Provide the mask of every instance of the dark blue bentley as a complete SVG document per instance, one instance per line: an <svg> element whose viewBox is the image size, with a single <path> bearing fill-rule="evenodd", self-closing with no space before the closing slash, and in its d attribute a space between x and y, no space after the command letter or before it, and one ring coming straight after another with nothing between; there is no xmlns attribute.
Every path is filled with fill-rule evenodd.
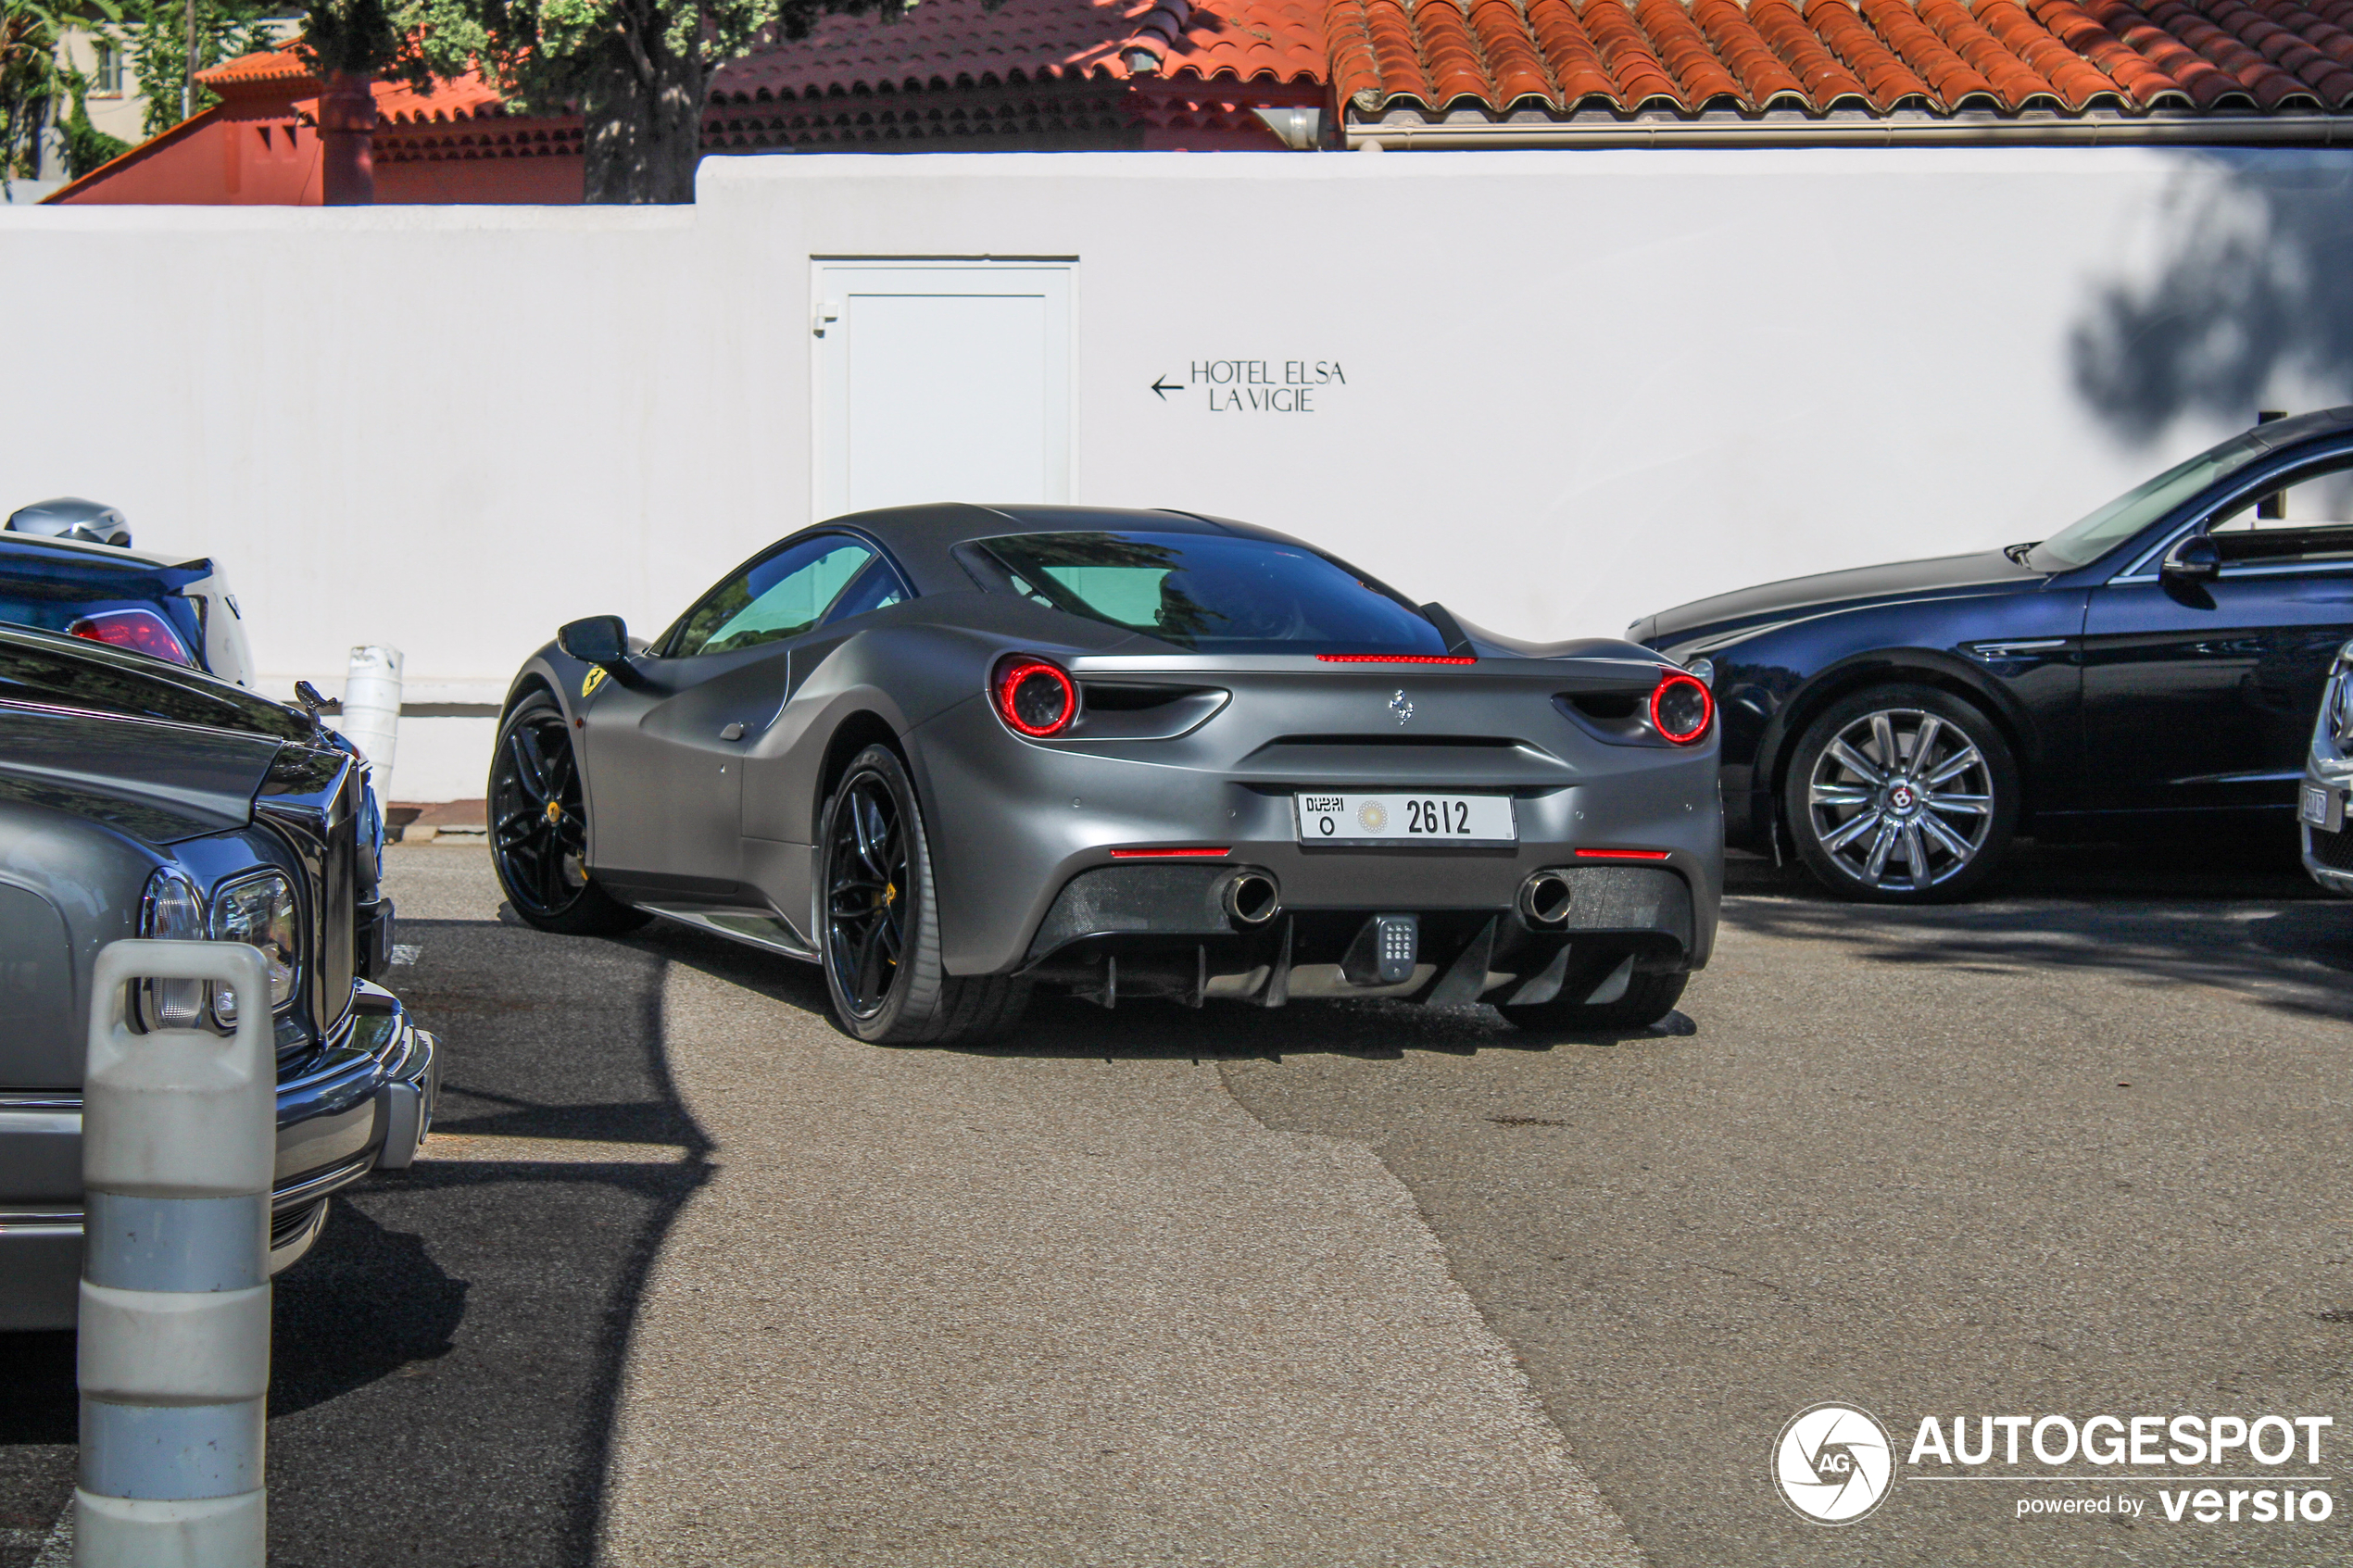
<svg viewBox="0 0 2353 1568"><path fill-rule="evenodd" d="M1702 600L1637 621L1628 634L1698 672L1719 698L1727 839L1761 851L1789 845L1832 890L1857 898L1917 902L1965 896L1994 872L2019 833L2047 840L2201 832L2228 821L2289 823L2316 708L2335 653L2353 634L2353 407L2265 423L2167 470L2047 539L1993 551L1824 574Z"/></svg>

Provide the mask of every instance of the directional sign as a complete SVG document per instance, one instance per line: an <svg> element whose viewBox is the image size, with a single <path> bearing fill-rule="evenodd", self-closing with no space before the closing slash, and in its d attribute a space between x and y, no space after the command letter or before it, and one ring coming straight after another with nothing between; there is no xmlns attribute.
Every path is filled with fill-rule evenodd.
<svg viewBox="0 0 2353 1568"><path fill-rule="evenodd" d="M1320 413L1316 396L1349 383L1340 361L1332 359L1266 359L1220 358L1189 361L1187 381L1175 383L1164 372L1157 375L1149 388L1165 404L1171 392L1200 392L1210 412Z"/></svg>

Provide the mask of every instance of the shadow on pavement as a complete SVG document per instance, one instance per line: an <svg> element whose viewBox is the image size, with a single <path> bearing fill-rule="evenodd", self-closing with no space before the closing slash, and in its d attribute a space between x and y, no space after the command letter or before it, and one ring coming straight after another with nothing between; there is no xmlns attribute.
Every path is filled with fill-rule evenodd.
<svg viewBox="0 0 2353 1568"><path fill-rule="evenodd" d="M79 1410L75 1376L75 1337L70 1332L0 1333L0 1568L27 1568L39 1554L73 1488Z"/></svg>
<svg viewBox="0 0 2353 1568"><path fill-rule="evenodd" d="M375 1382L418 1361L447 1355L465 1312L467 1281L451 1278L435 1261L420 1236L387 1231L350 1203L333 1205L327 1226L311 1255L278 1281L273 1295L273 1337L269 1413L274 1418L296 1413Z"/></svg>
<svg viewBox="0 0 2353 1568"><path fill-rule="evenodd" d="M706 1176L708 1141L685 1111L668 1077L661 1034L661 958L626 944L557 937L489 922L403 922L402 939L421 951L390 983L446 1048L441 1131L679 1147L680 1163L434 1160L373 1177L339 1201L319 1247L278 1282L270 1445L273 1562L304 1564L583 1564L591 1562L621 1372L645 1276L679 1210Z"/></svg>
<svg viewBox="0 0 2353 1568"><path fill-rule="evenodd" d="M2221 849L2178 854L2178 868L2155 850L2102 846L2040 851L1982 902L1935 906L1849 905L1831 897L1802 872L1778 872L1763 861L1743 864L1730 879L1747 895L1728 900L1726 922L1743 930L1782 937L1834 940L1879 963L1956 967L2097 969L2152 985L2204 984L2240 991L2265 1006L2305 1016L2353 1019L2353 997L2340 978L2353 968L2353 904L2323 895L2291 860L2284 871L2274 859L2234 864Z"/></svg>

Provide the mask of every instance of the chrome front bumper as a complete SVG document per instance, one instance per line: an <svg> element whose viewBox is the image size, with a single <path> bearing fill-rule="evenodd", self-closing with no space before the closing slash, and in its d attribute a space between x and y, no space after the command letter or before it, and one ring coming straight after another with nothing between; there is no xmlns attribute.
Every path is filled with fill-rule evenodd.
<svg viewBox="0 0 2353 1568"><path fill-rule="evenodd" d="M328 1197L376 1170L407 1168L430 1127L441 1079L438 1040L414 1024L396 997L380 986L363 981L336 1032L298 1077L283 1080L278 1087L278 1152L273 1190L270 1266L274 1274L304 1256L323 1228ZM0 1329L70 1328L76 1320L82 1230L79 1188L82 1102L78 1093L0 1094L0 1141L11 1176L36 1175L35 1187L62 1196L49 1200L0 1194Z"/></svg>

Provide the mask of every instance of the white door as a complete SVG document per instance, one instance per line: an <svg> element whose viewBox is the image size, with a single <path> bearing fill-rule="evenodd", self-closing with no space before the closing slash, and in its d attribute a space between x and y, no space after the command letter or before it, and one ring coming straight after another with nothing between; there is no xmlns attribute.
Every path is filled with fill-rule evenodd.
<svg viewBox="0 0 2353 1568"><path fill-rule="evenodd" d="M818 520L880 507L926 502L1031 503L1068 501L1071 488L1070 265L1049 263L819 263L814 265L817 343L815 501Z"/></svg>

